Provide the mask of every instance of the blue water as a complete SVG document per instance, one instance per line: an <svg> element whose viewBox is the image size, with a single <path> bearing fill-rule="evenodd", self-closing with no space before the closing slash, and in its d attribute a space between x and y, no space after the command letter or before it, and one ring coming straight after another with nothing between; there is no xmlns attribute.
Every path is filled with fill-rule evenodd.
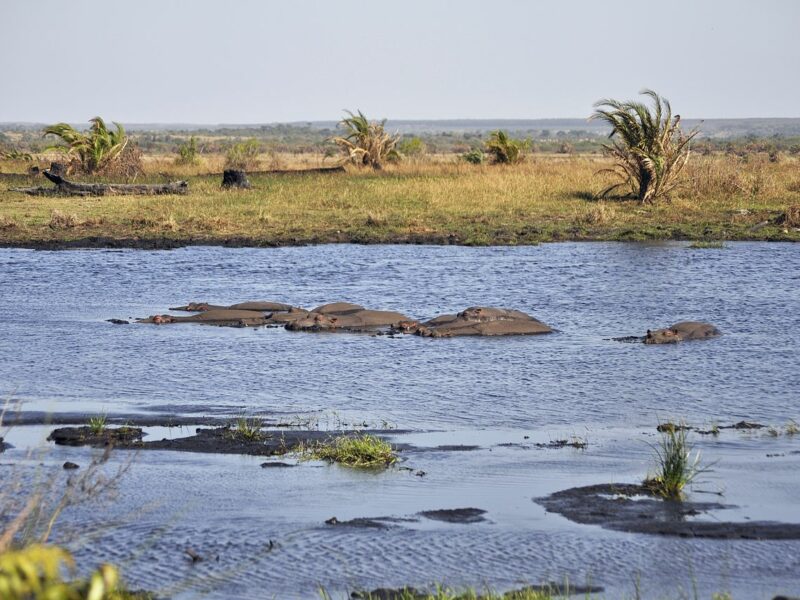
<svg viewBox="0 0 800 600"><path fill-rule="evenodd" d="M751 243L729 244L725 250L691 250L680 244L639 245L586 243L516 248L487 248L342 245L276 249L189 248L168 252L110 251L44 252L0 249L0 393L57 412L102 405L107 410L170 411L174 406L297 413L319 410L345 411L392 421L403 427L507 427L585 422L652 423L657 415L695 420L755 418L780 420L797 402L800 313L800 246ZM104 319L148 316L192 300L231 303L253 299L278 300L310 308L336 299L356 302L371 308L399 310L417 319L478 305L521 308L559 330L557 335L501 339L395 339L365 336L292 334L281 330L236 330L186 326L112 326ZM708 320L726 334L713 342L664 347L644 347L607 341L611 336L634 335L681 320Z"/></svg>
<svg viewBox="0 0 800 600"><path fill-rule="evenodd" d="M191 598L202 591L215 598L314 597L319 583L341 595L353 587L447 582L504 587L567 576L604 585L613 599L629 593L637 571L646 583L644 597L677 597L678 590L698 586L704 597L727 588L738 598L770 598L772 593L799 593L800 547L797 542L726 542L671 539L610 532L547 515L530 499L576 484L634 480L646 471L653 429L658 420L682 418L699 425L749 420L778 425L800 418L800 245L732 242L724 250L691 250L684 244L565 243L521 248L488 248L343 245L272 249L189 248L172 251L0 251L0 396L23 402L23 409L71 412L221 414L261 413L277 420L312 418L323 425L343 419L391 424L404 429L446 431L446 443L479 440L480 450L469 453L421 453L405 459L426 478L391 470L379 476L308 464L285 472L261 470L255 458L142 453L122 481L120 498L100 511L77 506L65 512L62 529L98 529L98 539L75 547L79 557L121 561L133 583ZM341 299L422 319L480 304L525 310L559 331L549 336L441 339L285 332L281 329L231 329L197 326L111 325L104 319L144 317L193 300L225 304L249 300L276 300L309 308ZM800 520L797 504L800 439L725 433L718 440L700 439L704 453L721 464L700 487L724 488L737 518ZM420 510L473 505L488 510L489 523L465 526L419 522L384 532L327 529L321 524L327 517L408 516ZM613 336L634 335L681 320L706 320L725 333L716 340L658 347L608 341ZM590 438L586 452L501 449L488 440L523 443L523 434L544 440L576 434ZM56 448L43 462L59 474L63 460L89 461L90 450ZM222 558L199 567L189 566L181 551L187 544ZM5 452L3 460L25 465L21 447ZM268 538L279 542L278 550L265 551Z"/></svg>

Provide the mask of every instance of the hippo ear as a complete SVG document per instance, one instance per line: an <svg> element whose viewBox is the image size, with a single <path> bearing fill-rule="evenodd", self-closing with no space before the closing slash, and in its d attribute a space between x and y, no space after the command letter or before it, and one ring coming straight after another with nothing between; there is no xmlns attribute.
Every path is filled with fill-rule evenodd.
<svg viewBox="0 0 800 600"><path fill-rule="evenodd" d="M646 332L646 337L650 338L651 336L652 338L652 334L651 330L648 329Z"/></svg>

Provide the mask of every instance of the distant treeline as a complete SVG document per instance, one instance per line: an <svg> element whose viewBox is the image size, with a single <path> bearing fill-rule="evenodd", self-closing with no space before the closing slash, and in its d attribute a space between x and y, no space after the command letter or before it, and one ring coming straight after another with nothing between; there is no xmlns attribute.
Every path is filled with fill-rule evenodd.
<svg viewBox="0 0 800 600"><path fill-rule="evenodd" d="M564 120L526 121L511 120L439 121L388 121L386 130L399 132L406 143L414 141L414 147L428 154L453 153L460 154L480 147L493 129L503 129L518 138L530 140L530 150L535 153L599 153L608 131L596 123L578 119ZM176 154L180 146L194 136L200 153L224 153L234 144L243 140L257 140L263 152L275 152L337 154L337 148L330 139L338 134L333 121L300 123L259 125L203 126L134 125L128 127L129 134L143 152L150 154ZM715 119L702 122L686 119L683 124L688 128L699 125L701 134L693 145L694 151L744 154L756 152L800 154L800 119ZM12 147L23 152L37 153L46 149L53 142L42 137L43 124L0 124L0 147Z"/></svg>

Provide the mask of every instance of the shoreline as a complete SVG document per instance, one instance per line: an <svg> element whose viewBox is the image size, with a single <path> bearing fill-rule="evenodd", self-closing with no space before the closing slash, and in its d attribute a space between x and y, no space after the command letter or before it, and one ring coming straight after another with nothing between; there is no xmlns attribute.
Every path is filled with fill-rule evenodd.
<svg viewBox="0 0 800 600"><path fill-rule="evenodd" d="M70 239L61 238L5 240L0 237L0 249L23 249L45 251L89 250L97 249L170 250L192 247L267 248L301 247L334 244L347 244L369 246L393 245L458 246L472 248L530 246L553 243L584 242L588 243L599 242L637 243L652 242L687 242L712 243L745 242L800 243L800 233L788 233L769 231L761 235L722 237L709 237L682 235L671 235L655 236L649 231L627 231L610 234L594 234L567 236L557 235L534 239L525 238L517 239L500 238L487 243L463 242L456 234L418 235L393 235L384 237L379 240L365 239L361 236L341 234L304 239L261 238L245 237L199 237L185 238L157 237L137 238L101 236L89 236Z"/></svg>

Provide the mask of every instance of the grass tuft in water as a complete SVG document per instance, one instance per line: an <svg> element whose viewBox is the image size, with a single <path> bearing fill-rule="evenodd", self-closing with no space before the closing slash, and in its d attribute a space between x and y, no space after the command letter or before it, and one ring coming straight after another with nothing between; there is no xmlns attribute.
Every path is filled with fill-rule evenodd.
<svg viewBox="0 0 800 600"><path fill-rule="evenodd" d="M255 417L249 418L243 415L236 419L233 429L233 432L235 436L245 440L252 441L260 439L262 436L263 419Z"/></svg>
<svg viewBox="0 0 800 600"><path fill-rule="evenodd" d="M312 459L325 460L356 468L365 468L384 467L395 463L397 458L391 444L374 435L366 434L357 434L349 436L333 438L326 441L301 448L301 454L304 459L308 460Z"/></svg>
<svg viewBox="0 0 800 600"><path fill-rule="evenodd" d="M703 470L700 465L700 455L699 451L693 454L691 445L688 440L688 430L684 427L673 427L662 432L662 438L660 444L653 447L655 453L656 471L655 475L647 478L643 483L651 491L667 499L681 500L683 496L683 489Z"/></svg>
<svg viewBox="0 0 800 600"><path fill-rule="evenodd" d="M716 240L704 241L703 240L692 242L689 246L690 249L722 249L726 248L726 247L723 241Z"/></svg>
<svg viewBox="0 0 800 600"><path fill-rule="evenodd" d="M102 434L105 430L107 425L107 414L101 414L89 418L87 423L93 434L98 435Z"/></svg>

